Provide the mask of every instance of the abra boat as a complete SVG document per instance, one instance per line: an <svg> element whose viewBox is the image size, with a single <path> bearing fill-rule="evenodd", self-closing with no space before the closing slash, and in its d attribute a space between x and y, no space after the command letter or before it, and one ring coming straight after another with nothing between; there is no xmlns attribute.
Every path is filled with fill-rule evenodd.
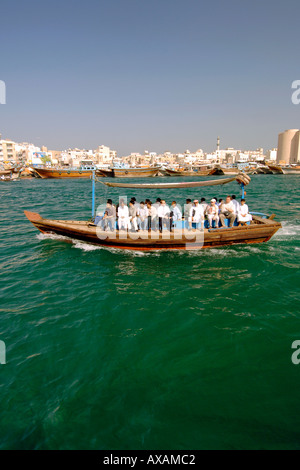
<svg viewBox="0 0 300 470"><path fill-rule="evenodd" d="M43 218L40 214L28 211L24 212L29 221L41 232L47 234L55 234L105 247L133 250L149 251L154 250L197 250L237 244L252 244L266 242L281 228L281 224L274 221L275 215L268 216L261 214L253 214L253 219L250 225L224 228L219 227L201 230L186 230L186 220L180 221L172 232L165 230L161 233L153 231L144 231L133 233L116 229L112 232L105 232L100 225L95 223L94 210L95 205L94 190L95 178L93 178L93 196L92 221L56 220ZM160 188L188 187L192 188L209 185L208 181L198 182L170 183L154 184ZM246 175L240 175L236 178L231 178L224 180L217 180L213 184L225 184L235 180L239 182L244 192L244 185L249 184L250 178ZM109 186L135 188L154 188L149 184L129 184L117 183L101 183Z"/></svg>
<svg viewBox="0 0 300 470"><path fill-rule="evenodd" d="M202 232L190 232L186 230L176 229L172 232L163 231L163 233L155 232L149 234L145 231L140 233L129 233L117 230L113 232L107 232L100 229L92 222L87 221L61 220L46 219L42 217L37 213L24 211L27 218L40 232L47 234L55 234L64 236L74 239L105 247L144 251L169 249L188 250L197 250L207 248L212 248L237 244L252 244L266 242L281 228L281 223L273 221L274 215L269 217L253 215L253 220L250 226L226 228L206 229Z"/></svg>

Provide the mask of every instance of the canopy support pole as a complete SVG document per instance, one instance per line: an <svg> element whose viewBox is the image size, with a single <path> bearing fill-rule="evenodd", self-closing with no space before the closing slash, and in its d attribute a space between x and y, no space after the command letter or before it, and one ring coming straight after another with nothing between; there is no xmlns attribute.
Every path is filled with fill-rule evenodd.
<svg viewBox="0 0 300 470"><path fill-rule="evenodd" d="M242 199L246 198L245 197L245 185L242 181L241 185L242 193Z"/></svg>
<svg viewBox="0 0 300 470"><path fill-rule="evenodd" d="M95 217L95 170L93 170L92 175L92 219L96 218Z"/></svg>

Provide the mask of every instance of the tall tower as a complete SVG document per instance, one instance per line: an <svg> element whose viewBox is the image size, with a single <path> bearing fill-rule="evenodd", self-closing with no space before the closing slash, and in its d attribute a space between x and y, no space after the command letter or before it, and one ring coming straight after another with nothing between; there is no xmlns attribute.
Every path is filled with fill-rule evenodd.
<svg viewBox="0 0 300 470"><path fill-rule="evenodd" d="M217 148L216 155L217 163L220 163L220 139L218 135L217 140Z"/></svg>

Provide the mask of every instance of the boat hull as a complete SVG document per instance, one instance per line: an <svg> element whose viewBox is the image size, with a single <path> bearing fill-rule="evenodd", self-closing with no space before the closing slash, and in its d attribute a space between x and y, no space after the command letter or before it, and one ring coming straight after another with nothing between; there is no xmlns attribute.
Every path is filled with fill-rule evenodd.
<svg viewBox="0 0 300 470"><path fill-rule="evenodd" d="M56 169L42 169L38 168L33 170L38 174L39 177L44 179L53 178L90 178L92 174L92 170L78 170Z"/></svg>
<svg viewBox="0 0 300 470"><path fill-rule="evenodd" d="M282 170L283 174L288 175L300 175L300 167L294 167L296 168L290 167L286 167L288 168L282 167Z"/></svg>
<svg viewBox="0 0 300 470"><path fill-rule="evenodd" d="M39 214L27 211L24 212L27 218L35 227L43 233L56 234L100 246L114 248L143 251L164 250L195 250L240 244L252 244L266 242L281 228L281 224L270 219L262 219L253 215L254 223L245 227L232 227L232 228L205 230L201 233L193 232L193 233L175 229L172 233L166 231L161 234L158 232L145 232L134 234L116 231L112 232L103 232L95 225L89 222L44 219Z"/></svg>

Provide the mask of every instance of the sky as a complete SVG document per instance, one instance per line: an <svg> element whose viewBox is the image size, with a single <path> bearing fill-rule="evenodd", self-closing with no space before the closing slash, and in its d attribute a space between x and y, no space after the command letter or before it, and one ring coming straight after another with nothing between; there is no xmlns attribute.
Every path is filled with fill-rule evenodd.
<svg viewBox="0 0 300 470"><path fill-rule="evenodd" d="M278 134L286 129L300 127L300 106L292 103L292 82L300 79L299 54L300 32L299 24L300 0L250 0L207 1L197 0L50 0L1 0L0 57L0 79L6 83L6 105L0 104L0 132L3 138L34 143L39 146L45 145L51 150L74 148L94 149L103 144L117 151L119 156L146 150L160 153L166 151L177 153L201 148L206 152L215 151L217 136L221 136L221 148L233 147L244 150L262 147L266 150L277 146Z"/></svg>

